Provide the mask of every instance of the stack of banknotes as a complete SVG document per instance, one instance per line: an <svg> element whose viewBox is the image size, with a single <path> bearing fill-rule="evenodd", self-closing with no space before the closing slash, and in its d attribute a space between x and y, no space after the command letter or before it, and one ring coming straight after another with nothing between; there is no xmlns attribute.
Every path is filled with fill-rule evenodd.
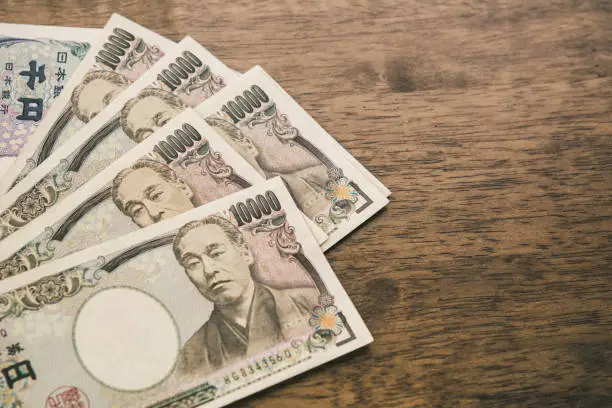
<svg viewBox="0 0 612 408"><path fill-rule="evenodd" d="M366 345L373 339L323 254L387 204L390 191L303 110L260 65L242 74L231 69L190 36L175 43L119 15L113 15L103 29L90 29L0 24L0 294L0 407L215 407L227 404Z"/></svg>

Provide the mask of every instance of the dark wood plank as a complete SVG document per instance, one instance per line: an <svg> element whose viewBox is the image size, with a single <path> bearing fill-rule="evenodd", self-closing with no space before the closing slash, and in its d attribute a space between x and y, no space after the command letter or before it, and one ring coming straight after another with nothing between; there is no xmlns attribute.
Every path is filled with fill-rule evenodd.
<svg viewBox="0 0 612 408"><path fill-rule="evenodd" d="M603 0L451 0L221 1L153 0L148 2L69 0L1 1L4 22L102 27L113 10L176 40L189 33L235 69L243 70L260 63L330 132L394 191L388 208L328 253L329 259L376 338L372 346L236 404L251 407L480 407L612 407L612 123L612 2Z"/></svg>

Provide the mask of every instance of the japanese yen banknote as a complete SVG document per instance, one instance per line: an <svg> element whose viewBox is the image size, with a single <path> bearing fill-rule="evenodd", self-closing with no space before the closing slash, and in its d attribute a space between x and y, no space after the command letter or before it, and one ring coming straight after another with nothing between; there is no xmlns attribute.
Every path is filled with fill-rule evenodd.
<svg viewBox="0 0 612 408"><path fill-rule="evenodd" d="M8 238L0 242L0 279L4 280L75 252L104 242L164 220L247 187L263 182L265 178L257 171L220 136L193 109L187 109L102 171L68 198ZM319 244L323 243L327 237L315 225L309 225Z"/></svg>
<svg viewBox="0 0 612 408"><path fill-rule="evenodd" d="M178 44L173 45L171 50L146 73L124 91L105 109L83 127L70 141L59 148L11 190L0 199L0 240L4 239L62 201L83 184L167 122L187 107L196 105L220 90L238 76L193 39L187 37ZM180 72L181 76L174 75L175 71Z"/></svg>
<svg viewBox="0 0 612 408"><path fill-rule="evenodd" d="M196 109L219 134L256 169L267 178L281 176L301 211L329 236L322 247L325 251L364 222L388 203L385 191L372 182L376 178L364 169L355 166L356 160L351 156L288 95L261 67L257 66L248 71L223 90L200 105Z"/></svg>
<svg viewBox="0 0 612 408"><path fill-rule="evenodd" d="M364 346L373 339L331 269L282 180L277 177L122 237L68 256L0 284L0 344L13 350L0 364L0 400L9 406L32 407L197 407L219 407Z"/></svg>
<svg viewBox="0 0 612 408"><path fill-rule="evenodd" d="M127 87L165 55L176 44L161 36L125 18L115 14L111 17L82 62L75 71L70 81L65 84L62 92L36 130L29 138L17 160L0 180L0 193L6 192L49 157L56 150L87 124ZM32 76L37 82L39 77Z"/></svg>
<svg viewBox="0 0 612 408"><path fill-rule="evenodd" d="M0 179L15 161L21 149L47 112L60 95L75 71L87 53L99 33L97 29L9 24L0 24L0 88L1 92L0 105Z"/></svg>

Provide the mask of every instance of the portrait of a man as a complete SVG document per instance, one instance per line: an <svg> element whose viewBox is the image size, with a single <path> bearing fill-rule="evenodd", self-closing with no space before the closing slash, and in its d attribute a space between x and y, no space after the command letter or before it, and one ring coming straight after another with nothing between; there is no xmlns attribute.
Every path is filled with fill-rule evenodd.
<svg viewBox="0 0 612 408"><path fill-rule="evenodd" d="M124 132L133 140L138 143L150 136L155 130L161 128L170 120L181 112L185 107L181 100L171 93L162 89L154 88L146 88L136 97L126 103L121 112L120 122Z"/></svg>
<svg viewBox="0 0 612 408"><path fill-rule="evenodd" d="M210 318L186 343L181 353L179 372L186 374L201 374L211 372L237 361L260 353L278 344L307 333L310 329L308 320L318 300L319 293L317 289L310 287L283 289L276 289L255 280L252 276L254 257L240 230L229 221L219 216L214 215L184 225L178 232L173 242L173 250L176 258L197 290L214 305Z"/></svg>
<svg viewBox="0 0 612 408"><path fill-rule="evenodd" d="M130 85L130 81L121 75L111 71L93 71L86 74L82 82L72 91L71 100L72 110L77 118L86 124L88 122L99 113L124 89Z"/></svg>
<svg viewBox="0 0 612 408"><path fill-rule="evenodd" d="M213 128L215 132L222 136L224 140L248 162L261 176L266 177L268 176L264 170L259 165L256 158L259 156L259 152L253 143L246 137L243 134L238 127L223 119L214 117L210 117L206 119L207 124Z"/></svg>
<svg viewBox="0 0 612 408"><path fill-rule="evenodd" d="M193 201L194 194L190 187L176 176L175 172L166 164L147 159L140 159L133 165L117 174L113 180L111 190L112 199L120 211L131 218L139 227L145 227L195 208Z"/></svg>
<svg viewBox="0 0 612 408"><path fill-rule="evenodd" d="M214 117L206 118L207 122L220 135L259 172L267 178L279 176L284 180L298 206L311 219L328 206L329 202L325 196L329 177L327 168L321 161L305 148L297 143L287 143L291 139L284 140L279 129L295 135L299 134L299 130L279 121L276 115L266 120L279 122L274 126L262 126L258 127L246 125L239 127L225 120ZM269 129L278 130L278 135Z"/></svg>

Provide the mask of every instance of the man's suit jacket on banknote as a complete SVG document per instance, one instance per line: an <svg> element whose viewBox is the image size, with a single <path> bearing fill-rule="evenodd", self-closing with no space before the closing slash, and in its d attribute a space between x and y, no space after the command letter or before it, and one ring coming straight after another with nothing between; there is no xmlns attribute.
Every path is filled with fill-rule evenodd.
<svg viewBox="0 0 612 408"><path fill-rule="evenodd" d="M279 290L256 282L246 329L226 319L216 307L207 322L188 340L183 349L178 372L193 374L200 374L214 371L246 357L258 354L265 350L290 339L307 334L310 329L308 321L314 307L317 303L319 292L314 288L285 289Z"/></svg>

